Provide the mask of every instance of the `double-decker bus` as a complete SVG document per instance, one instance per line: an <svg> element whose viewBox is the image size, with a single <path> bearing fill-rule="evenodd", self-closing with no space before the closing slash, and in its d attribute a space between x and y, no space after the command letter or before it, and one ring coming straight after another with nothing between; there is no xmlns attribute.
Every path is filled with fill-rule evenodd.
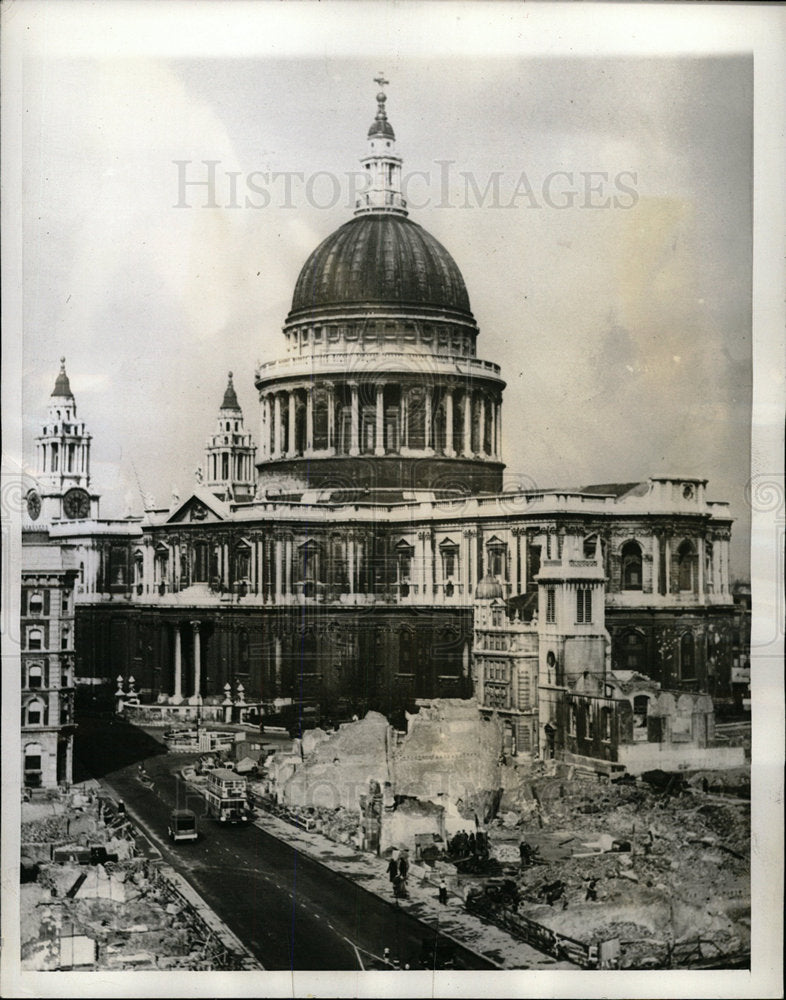
<svg viewBox="0 0 786 1000"><path fill-rule="evenodd" d="M207 815L223 823L247 823L250 818L247 795L247 780L235 772L225 768L218 768L209 771L206 793Z"/></svg>

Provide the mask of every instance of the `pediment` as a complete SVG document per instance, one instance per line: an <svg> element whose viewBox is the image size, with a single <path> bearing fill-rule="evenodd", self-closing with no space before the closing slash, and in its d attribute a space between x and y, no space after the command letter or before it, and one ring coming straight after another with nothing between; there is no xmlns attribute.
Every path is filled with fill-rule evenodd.
<svg viewBox="0 0 786 1000"><path fill-rule="evenodd" d="M167 523L195 523L200 524L219 523L226 519L228 512L226 505L216 497L206 492L201 491L191 495L173 511L167 519Z"/></svg>

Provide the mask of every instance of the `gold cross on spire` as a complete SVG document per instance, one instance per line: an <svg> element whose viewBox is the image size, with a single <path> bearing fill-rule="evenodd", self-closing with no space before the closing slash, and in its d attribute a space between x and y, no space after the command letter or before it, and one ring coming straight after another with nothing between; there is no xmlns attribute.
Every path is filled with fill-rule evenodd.
<svg viewBox="0 0 786 1000"><path fill-rule="evenodd" d="M381 88L389 84L389 80L385 79L384 75L381 71L378 77L374 78L374 82L378 84Z"/></svg>

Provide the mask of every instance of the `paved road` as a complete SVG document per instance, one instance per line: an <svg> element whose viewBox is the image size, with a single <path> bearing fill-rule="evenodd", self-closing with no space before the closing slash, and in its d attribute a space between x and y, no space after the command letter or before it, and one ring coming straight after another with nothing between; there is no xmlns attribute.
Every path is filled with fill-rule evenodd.
<svg viewBox="0 0 786 1000"><path fill-rule="evenodd" d="M185 759L160 753L161 746L137 729L117 721L81 718L76 743L78 763L85 773L100 774L140 820L167 862L185 877L268 970L355 970L373 965L368 955L381 955L385 947L404 964L417 968L423 941L436 935L405 912L319 864L256 827L225 827L207 819L200 821L201 838L196 842L171 846L166 836L168 814L174 806L193 808L200 816L205 811L203 798L190 791L173 772ZM494 967L475 954L458 948L457 966L475 969ZM142 761L155 786L149 789L138 779L138 766ZM113 769L112 761L120 756L121 766Z"/></svg>

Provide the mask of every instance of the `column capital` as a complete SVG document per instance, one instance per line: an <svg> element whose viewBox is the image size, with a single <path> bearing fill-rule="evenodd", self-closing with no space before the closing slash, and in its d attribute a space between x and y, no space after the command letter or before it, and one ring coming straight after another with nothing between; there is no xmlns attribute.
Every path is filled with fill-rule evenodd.
<svg viewBox="0 0 786 1000"><path fill-rule="evenodd" d="M198 632L201 625L201 621L197 620L193 620L189 622L189 623L194 632Z"/></svg>

